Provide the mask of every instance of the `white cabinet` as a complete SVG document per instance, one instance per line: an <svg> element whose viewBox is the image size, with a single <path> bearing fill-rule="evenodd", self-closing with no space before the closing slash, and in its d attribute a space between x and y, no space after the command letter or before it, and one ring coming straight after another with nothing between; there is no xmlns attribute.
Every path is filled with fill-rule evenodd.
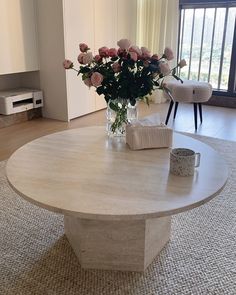
<svg viewBox="0 0 236 295"><path fill-rule="evenodd" d="M112 47L116 47L117 37L117 0L113 1L107 0L87 0L86 3L84 1L72 0L68 1L64 0L63 4L64 24L65 53L65 57L74 61L76 68L80 67L76 59L79 53L79 43L84 43L88 44L93 54L97 54L99 48L103 46ZM106 107L105 101L103 97L98 95L93 87L90 89L81 81L81 77L76 76L75 72L66 71L68 107L69 113L69 119L93 112Z"/></svg>
<svg viewBox="0 0 236 295"><path fill-rule="evenodd" d="M0 24L0 75L20 72L35 71L39 69L38 61L37 48L36 23L35 14L35 0L0 0L0 12L1 10Z"/></svg>
<svg viewBox="0 0 236 295"><path fill-rule="evenodd" d="M105 46L110 48L115 47L116 47L117 37L117 1L105 0L100 0L98 1L94 0L94 20L95 18L94 27L94 45L96 52L100 47Z"/></svg>
<svg viewBox="0 0 236 295"><path fill-rule="evenodd" d="M80 68L77 59L80 52L79 49L79 43L87 43L93 52L94 50L94 0L86 0L86 5L84 1L72 0L64 0L63 4L63 8L65 53L65 57L74 61L75 67ZM82 81L81 76L78 77L74 71L68 70L66 73L67 97L68 101L68 115L70 119L89 113L96 111L95 94L94 89L89 89Z"/></svg>
<svg viewBox="0 0 236 295"><path fill-rule="evenodd" d="M79 52L79 43L87 43L94 55L101 46L116 47L117 40L121 38L130 38L133 42L135 37L136 17L132 18L136 13L136 0L67 0L37 0L39 40L40 74L41 87L44 92L45 101L44 116L61 120L69 120L98 110L107 107L103 97L97 95L94 88L88 89L73 70L64 71L61 66L64 58L72 60L77 68L80 68L77 59Z"/></svg>
<svg viewBox="0 0 236 295"><path fill-rule="evenodd" d="M98 49L104 46L111 48L117 47L117 24L118 26L117 19L117 0L109 1L111 0L100 0L98 1L94 0L94 44L95 54L98 54ZM95 92L95 100L96 110L102 109L106 107L106 102L103 95L99 95Z"/></svg>
<svg viewBox="0 0 236 295"><path fill-rule="evenodd" d="M136 0L89 0L85 1L71 0L70 1L64 0L63 5L65 52L65 57L74 61L78 68L77 57L79 53L79 43L87 43L94 54L98 54L98 49L103 46L112 47L117 47L117 41L122 38L130 38L133 42L135 41L136 25ZM101 96L97 95L94 88L88 89L81 80L81 77L77 77L74 71L66 71L67 96L68 100L69 119L77 117L106 107L105 99Z"/></svg>

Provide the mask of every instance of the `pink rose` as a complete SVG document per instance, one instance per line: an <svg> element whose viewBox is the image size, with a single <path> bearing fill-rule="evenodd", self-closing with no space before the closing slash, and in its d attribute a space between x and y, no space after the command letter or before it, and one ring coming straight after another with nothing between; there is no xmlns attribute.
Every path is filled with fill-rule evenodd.
<svg viewBox="0 0 236 295"><path fill-rule="evenodd" d="M87 79L83 80L84 84L90 88L92 85L91 79L89 78L85 78Z"/></svg>
<svg viewBox="0 0 236 295"><path fill-rule="evenodd" d="M103 58L99 55L95 55L94 59L96 62L100 62L102 59Z"/></svg>
<svg viewBox="0 0 236 295"><path fill-rule="evenodd" d="M98 52L99 50L99 55L102 57L108 57L109 55L108 56L109 49L110 48L108 48L104 46L104 47L99 48Z"/></svg>
<svg viewBox="0 0 236 295"><path fill-rule="evenodd" d="M133 45L129 48L129 52L135 52L136 53L138 57L142 56L142 52L141 49L137 46Z"/></svg>
<svg viewBox="0 0 236 295"><path fill-rule="evenodd" d="M158 60L160 59L158 55L157 54L153 54L151 58L151 59L159 61Z"/></svg>
<svg viewBox="0 0 236 295"><path fill-rule="evenodd" d="M121 68L120 64L117 62L115 62L112 66L112 68L115 73L120 72Z"/></svg>
<svg viewBox="0 0 236 295"><path fill-rule="evenodd" d="M83 59L83 64L89 64L93 61L93 57L92 52L89 52L85 54L82 59Z"/></svg>
<svg viewBox="0 0 236 295"><path fill-rule="evenodd" d="M126 39L122 39L118 41L117 44L120 48L124 50L128 50L131 45L131 44L130 40Z"/></svg>
<svg viewBox="0 0 236 295"><path fill-rule="evenodd" d="M68 69L73 68L73 62L69 60L66 59L63 63L63 65L64 69Z"/></svg>
<svg viewBox="0 0 236 295"><path fill-rule="evenodd" d="M165 76L169 74L170 72L170 68L168 64L169 63L167 63L161 62L163 63L159 63L161 64L159 65L161 73Z"/></svg>
<svg viewBox="0 0 236 295"><path fill-rule="evenodd" d="M111 57L116 57L117 55L117 49L115 48L110 48L108 52L108 55Z"/></svg>
<svg viewBox="0 0 236 295"><path fill-rule="evenodd" d="M180 60L180 62L178 64L179 67L182 68L187 65L186 61L187 60L184 59Z"/></svg>
<svg viewBox="0 0 236 295"><path fill-rule="evenodd" d="M145 47L141 47L142 54L142 58L147 59L151 57L151 54L149 50Z"/></svg>
<svg viewBox="0 0 236 295"><path fill-rule="evenodd" d="M123 49L119 48L117 52L118 56L123 57L127 57L127 51Z"/></svg>
<svg viewBox="0 0 236 295"><path fill-rule="evenodd" d="M168 60L171 60L175 57L174 56L172 49L168 47L166 47L164 51L164 56L162 56Z"/></svg>
<svg viewBox="0 0 236 295"><path fill-rule="evenodd" d="M84 64L83 59L83 58L85 55L85 53L80 53L77 59L79 60L77 61L81 64Z"/></svg>
<svg viewBox="0 0 236 295"><path fill-rule="evenodd" d="M130 56L131 59L135 61L137 61L138 57L137 53L135 52L129 52Z"/></svg>
<svg viewBox="0 0 236 295"><path fill-rule="evenodd" d="M100 86L103 80L103 75L98 72L94 72L91 77L91 81L92 85L96 87Z"/></svg>
<svg viewBox="0 0 236 295"><path fill-rule="evenodd" d="M88 45L84 43L80 43L79 46L81 52L88 52L86 51L90 49L89 48Z"/></svg>

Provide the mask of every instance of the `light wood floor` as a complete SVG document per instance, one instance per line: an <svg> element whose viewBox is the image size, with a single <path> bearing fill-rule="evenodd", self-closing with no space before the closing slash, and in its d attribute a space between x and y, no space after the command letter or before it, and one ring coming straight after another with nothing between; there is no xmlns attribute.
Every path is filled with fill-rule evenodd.
<svg viewBox="0 0 236 295"><path fill-rule="evenodd" d="M67 129L95 125L105 125L105 112L104 110L75 119L68 123L42 118L26 122L0 129L0 160L6 159L17 149L21 146L30 141L41 136ZM236 109L232 109L203 105L203 124L198 126L197 134L224 139L234 141L236 141ZM175 121L173 121L171 116L168 125L172 127L174 130L192 133L195 133L193 115L193 107L189 104L180 104ZM146 104L139 104L139 116L141 117L156 113L159 114L161 121L165 121L168 106L167 102L163 104L151 104L149 108Z"/></svg>

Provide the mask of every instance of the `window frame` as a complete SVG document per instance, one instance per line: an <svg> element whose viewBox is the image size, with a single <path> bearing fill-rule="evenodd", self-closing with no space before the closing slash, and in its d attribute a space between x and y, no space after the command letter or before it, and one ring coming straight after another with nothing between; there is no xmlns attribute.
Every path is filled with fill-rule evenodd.
<svg viewBox="0 0 236 295"><path fill-rule="evenodd" d="M213 0L180 0L179 3L179 20L178 43L178 57L180 53L179 51L180 47L181 26L182 10L183 9L187 9L208 8L220 8L225 7L229 8L232 7L236 7L236 0L232 1L228 0ZM236 21L235 21L233 41L230 65L229 77L228 86L228 90L213 90L213 96L216 96L221 97L220 102L220 106L224 104L229 97L233 97L233 107L236 107L236 100L235 100L236 96ZM232 107L232 102L230 102L230 107Z"/></svg>

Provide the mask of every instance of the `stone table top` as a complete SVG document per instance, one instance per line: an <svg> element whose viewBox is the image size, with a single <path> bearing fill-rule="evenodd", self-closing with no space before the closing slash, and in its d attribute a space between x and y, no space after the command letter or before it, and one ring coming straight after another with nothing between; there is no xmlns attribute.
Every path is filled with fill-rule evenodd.
<svg viewBox="0 0 236 295"><path fill-rule="evenodd" d="M221 156L211 147L197 140L185 135L174 133L173 147L182 147L189 148L201 153L201 165L196 170L194 176L182 177L169 174L169 157L170 149L168 148L133 151L125 144L125 138L108 138L103 127L85 127L56 133L39 138L23 146L14 153L8 161L6 170L9 183L22 197L35 204L49 210L76 217L101 220L120 220L145 219L171 215L199 206L218 194L226 182L228 175L227 166Z"/></svg>

